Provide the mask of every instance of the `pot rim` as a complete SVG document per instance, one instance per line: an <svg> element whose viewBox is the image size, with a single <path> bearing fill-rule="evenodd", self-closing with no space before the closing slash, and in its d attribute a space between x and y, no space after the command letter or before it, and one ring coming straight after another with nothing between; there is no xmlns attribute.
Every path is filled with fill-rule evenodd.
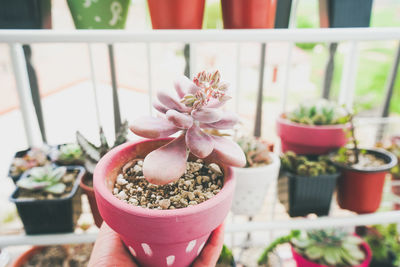
<svg viewBox="0 0 400 267"><path fill-rule="evenodd" d="M28 261L36 254L38 253L46 247L47 246L34 246L25 251L14 260L10 265L12 267L20 267L22 266Z"/></svg>
<svg viewBox="0 0 400 267"><path fill-rule="evenodd" d="M363 239L363 241L360 245L366 254L364 261L362 261L359 265L351 266L352 267L357 267L364 266L364 264L368 264L366 265L368 266L372 259L372 251L370 247L367 242ZM323 265L319 264L309 260L299 253L294 249L293 245L291 245L291 249L293 254L297 254L299 256L304 260L315 264L321 267L329 267L331 266ZM356 236L359 236L355 234L353 234Z"/></svg>
<svg viewBox="0 0 400 267"><path fill-rule="evenodd" d="M233 175L232 167L225 165L226 170L225 177L225 181L223 186L219 193L214 196L210 199L199 204L189 207L170 210L161 210L138 207L127 203L115 197L110 190L108 190L104 181L104 177L109 173L107 170L110 165L115 164L116 159L122 151L129 150L136 145L150 142L172 140L172 138L159 138L157 139L148 139L128 142L114 148L101 158L96 167L93 175L94 189L96 196L98 195L106 201L114 208L129 214L145 218L160 218L171 217L190 216L210 209L217 205L225 199L229 197L229 192L234 190L235 183ZM224 164L218 164L222 166Z"/></svg>
<svg viewBox="0 0 400 267"><path fill-rule="evenodd" d="M328 155L330 161L337 167L344 170L361 172L368 173L384 172L388 171L395 166L396 166L397 162L397 157L392 153L386 150L378 148L372 148L368 149L360 148L358 149L366 150L368 153L371 152L376 155L381 155L380 159L385 158L391 160L385 164L381 166L376 167L372 167L368 169L357 168L340 163L334 161L333 158L336 154L337 151L333 152Z"/></svg>
<svg viewBox="0 0 400 267"><path fill-rule="evenodd" d="M93 193L94 189L95 188L88 186L84 181L88 178L86 178L87 176L86 175L90 173L86 172L86 174L84 175L80 181L79 187L80 186L83 190L88 191L92 191ZM93 175L92 176L93 178Z"/></svg>
<svg viewBox="0 0 400 267"><path fill-rule="evenodd" d="M78 191L82 178L84 175L86 171L85 170L82 166L64 166L69 170L79 170L76 180L70 193L66 196L62 198L46 199L19 199L15 197L17 193L18 193L20 189L21 188L17 187L9 198L10 201L17 204L18 203L43 203L51 201L67 201L73 198L73 197ZM20 179L24 179L30 172L30 170L24 172Z"/></svg>
<svg viewBox="0 0 400 267"><path fill-rule="evenodd" d="M269 164L264 166L256 167L242 167L244 168L237 167L232 167L232 169L236 172L240 173L253 172L259 172L268 171L277 167L279 168L280 164L280 160L279 156L275 153L274 152L270 152L271 157L273 161Z"/></svg>
<svg viewBox="0 0 400 267"><path fill-rule="evenodd" d="M341 124L323 125L308 125L294 122L284 117L286 114L287 113L282 113L277 119L278 124L283 124L288 125L294 127L306 129L311 130L342 130L350 127L350 123Z"/></svg>

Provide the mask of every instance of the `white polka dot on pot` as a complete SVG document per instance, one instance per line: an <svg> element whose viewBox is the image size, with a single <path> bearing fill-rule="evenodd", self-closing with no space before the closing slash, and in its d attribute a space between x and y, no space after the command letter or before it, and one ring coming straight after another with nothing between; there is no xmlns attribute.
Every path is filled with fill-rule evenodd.
<svg viewBox="0 0 400 267"><path fill-rule="evenodd" d="M142 243L141 245L145 254L148 256L152 256L153 253L149 245L145 243Z"/></svg>
<svg viewBox="0 0 400 267"><path fill-rule="evenodd" d="M135 250L130 246L129 247L128 246L129 250L134 257L138 256L137 255Z"/></svg>
<svg viewBox="0 0 400 267"><path fill-rule="evenodd" d="M186 248L186 253L188 253L192 251L196 244L196 240L193 240L189 242Z"/></svg>
<svg viewBox="0 0 400 267"><path fill-rule="evenodd" d="M205 244L205 242L203 242L198 249L197 254L198 256L200 254Z"/></svg>
<svg viewBox="0 0 400 267"><path fill-rule="evenodd" d="M166 260L167 266L171 266L173 265L175 261L175 256L173 255L169 255L171 256L166 257Z"/></svg>

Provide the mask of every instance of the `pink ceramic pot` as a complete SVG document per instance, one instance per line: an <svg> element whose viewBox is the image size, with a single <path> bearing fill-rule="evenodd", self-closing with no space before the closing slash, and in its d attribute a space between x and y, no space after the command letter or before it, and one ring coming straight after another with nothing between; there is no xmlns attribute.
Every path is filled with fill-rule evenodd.
<svg viewBox="0 0 400 267"><path fill-rule="evenodd" d="M222 190L214 197L200 204L187 208L172 210L152 210L134 206L121 201L112 195L111 191L122 166L131 159L143 158L150 152L167 143L170 139L156 139L123 144L108 152L97 164L94 174L94 186L97 204L101 215L106 223L118 233L132 254L141 266L152 266L156 267L169 266L189 266L201 251L211 232L223 222L230 208L234 190L234 181L231 168L220 164L225 174L225 181ZM219 162L210 158L206 162Z"/></svg>
<svg viewBox="0 0 400 267"><path fill-rule="evenodd" d="M318 264L308 260L301 255L292 247L291 249L294 260L296 261L297 267L333 267L335 266L330 266ZM368 267L370 263L372 258L372 254L371 250L369 246L365 241L361 245L362 248L366 254L366 258L361 264L351 267Z"/></svg>
<svg viewBox="0 0 400 267"><path fill-rule="evenodd" d="M295 152L296 154L315 155L326 154L345 145L347 142L346 136L344 130L350 126L348 125L339 125L317 126L313 126L295 123L281 116L277 120L277 132L281 139L282 148L282 152L291 151Z"/></svg>

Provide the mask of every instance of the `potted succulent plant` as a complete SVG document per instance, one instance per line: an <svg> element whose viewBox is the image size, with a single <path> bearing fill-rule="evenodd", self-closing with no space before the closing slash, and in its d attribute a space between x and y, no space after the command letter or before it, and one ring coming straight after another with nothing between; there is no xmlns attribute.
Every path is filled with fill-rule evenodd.
<svg viewBox="0 0 400 267"><path fill-rule="evenodd" d="M50 153L50 157L51 157L53 162L58 165L61 166L78 165L82 165L84 164L83 157L83 153L79 145L74 143L69 143L71 144L64 144L55 146Z"/></svg>
<svg viewBox="0 0 400 267"><path fill-rule="evenodd" d="M359 149L358 142L355 137L355 132L352 120L354 116L350 116L350 143L353 147L346 147L340 148L337 152L333 152L330 156L330 160L341 170L341 175L338 182L338 187L337 200L340 207L346 209L359 213L368 213L375 212L380 206L385 178L390 169L397 165L397 158L391 153L382 149Z"/></svg>
<svg viewBox="0 0 400 267"><path fill-rule="evenodd" d="M85 172L84 168L80 166L59 167L47 166L42 167L36 167L24 173L17 183L17 188L9 199L16 204L18 212L24 225L25 230L27 234L52 233L70 232L73 231L77 220L81 212L81 196L78 190L80 181Z"/></svg>
<svg viewBox="0 0 400 267"><path fill-rule="evenodd" d="M129 9L130 0L83 0L85 1L77 0L67 0L68 5L76 28L79 29L124 29Z"/></svg>
<svg viewBox="0 0 400 267"><path fill-rule="evenodd" d="M316 161L311 160L304 156L299 156L290 151L281 156L281 173L278 182L278 195L279 199L285 207L290 216L305 216L313 212L319 216L328 215L330 209L332 197L335 189L337 180L340 175L334 166L329 161L327 157L320 155Z"/></svg>
<svg viewBox="0 0 400 267"><path fill-rule="evenodd" d="M390 224L385 226L383 225L375 225L367 228L364 238L369 245L371 249L372 253L372 259L370 267L393 267L400 266L400 236L396 224Z"/></svg>
<svg viewBox="0 0 400 267"><path fill-rule="evenodd" d="M252 216L258 213L262 207L269 185L275 181L278 177L280 165L279 157L275 154L270 152L271 148L271 144L253 137L242 137L237 140L237 142L244 152L246 156L246 166L243 168L233 168L236 185L232 207L233 213L238 214Z"/></svg>
<svg viewBox="0 0 400 267"><path fill-rule="evenodd" d="M226 29L235 29L258 28L274 28L275 24L275 17L277 2L277 0L221 0L222 11L224 27Z"/></svg>
<svg viewBox="0 0 400 267"><path fill-rule="evenodd" d="M94 174L94 188L100 213L106 223L119 235L139 264L146 266L189 266L201 251L211 232L222 223L230 209L234 191L234 183L231 166L243 167L246 162L244 153L234 141L211 133L213 128L219 130L232 128L238 119L234 113L218 110L229 98L226 94L228 86L220 81L220 75L218 71L211 73L201 72L191 81L184 76L175 86L179 99L164 92L157 92L158 101L153 105L160 113L159 117L147 117L136 119L130 129L137 135L152 139L121 145L108 152L97 164ZM176 133L176 138L164 138Z"/></svg>
<svg viewBox="0 0 400 267"><path fill-rule="evenodd" d="M232 251L225 245L224 244L219 258L217 262L216 267L236 267L236 264L233 255Z"/></svg>
<svg viewBox="0 0 400 267"><path fill-rule="evenodd" d="M291 243L293 257L297 264L297 266L306 267L338 267L342 266L361 267L368 267L371 261L372 254L369 246L363 239L358 236L350 234L340 229L328 229L324 230L313 230L302 232L296 230L291 232L288 236L280 237L268 246L263 253L258 262L260 265L268 263L268 254L272 251L280 244L287 243Z"/></svg>
<svg viewBox="0 0 400 267"><path fill-rule="evenodd" d="M84 267L88 264L93 246L90 242L89 244L64 245L52 246L35 246L29 249L19 256L10 266L12 267L35 266L67 266Z"/></svg>
<svg viewBox="0 0 400 267"><path fill-rule="evenodd" d="M48 156L48 150L46 146L42 148L31 148L24 150L16 152L13 159L9 169L8 176L12 178L15 184L24 172L32 168L46 165L51 164L50 158Z"/></svg>
<svg viewBox="0 0 400 267"><path fill-rule="evenodd" d="M99 132L100 140L100 144L98 147L89 141L78 131L76 135L77 142L79 146L83 153L83 159L86 170L85 176L81 179L80 186L83 190L83 192L87 195L95 225L100 228L103 221L100 215L97 205L94 192L93 185L93 175L94 169L99 160L103 156L111 149L126 142L127 141L128 123L129 122L125 121L118 130L114 143L111 147L108 144L107 139L101 127Z"/></svg>
<svg viewBox="0 0 400 267"><path fill-rule="evenodd" d="M369 27L373 0L319 0L319 7L320 23L321 27Z"/></svg>
<svg viewBox="0 0 400 267"><path fill-rule="evenodd" d="M281 139L282 149L283 152L292 151L298 154L315 155L325 154L345 145L346 143L346 136L343 130L349 127L349 113L342 107L334 103L322 99L315 102L310 102L302 104L297 108L291 112L281 115L277 121L277 131L278 135Z"/></svg>
<svg viewBox="0 0 400 267"><path fill-rule="evenodd" d="M162 0L147 0L149 10L153 29L200 29L202 28L204 13L205 0L193 0L189 1L185 0L170 0L166 1Z"/></svg>

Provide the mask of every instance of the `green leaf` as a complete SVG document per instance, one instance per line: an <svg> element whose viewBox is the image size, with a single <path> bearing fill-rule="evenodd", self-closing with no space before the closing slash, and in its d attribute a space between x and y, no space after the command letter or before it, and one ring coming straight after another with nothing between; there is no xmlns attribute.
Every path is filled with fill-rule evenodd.
<svg viewBox="0 0 400 267"><path fill-rule="evenodd" d="M62 177L66 174L67 170L67 168L63 166L64 167L60 167L56 168L53 170L52 171L49 178L54 182L56 182L60 181Z"/></svg>
<svg viewBox="0 0 400 267"><path fill-rule="evenodd" d="M53 185L52 185L45 188L44 190L50 193L57 194L61 194L65 191L66 187L67 186L63 183L58 183Z"/></svg>
<svg viewBox="0 0 400 267"><path fill-rule="evenodd" d="M324 249L322 247L314 246L310 246L312 247L307 247L305 250L305 254L309 259L314 260L320 259L323 255L324 253Z"/></svg>

